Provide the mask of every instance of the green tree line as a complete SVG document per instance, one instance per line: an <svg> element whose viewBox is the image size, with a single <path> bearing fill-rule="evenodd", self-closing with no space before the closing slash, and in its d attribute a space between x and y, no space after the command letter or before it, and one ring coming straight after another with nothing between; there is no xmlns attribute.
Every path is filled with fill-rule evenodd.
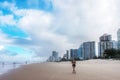
<svg viewBox="0 0 120 80"><path fill-rule="evenodd" d="M116 49L112 48L113 49L106 49L104 52L104 58L111 58L120 59L120 49Z"/></svg>

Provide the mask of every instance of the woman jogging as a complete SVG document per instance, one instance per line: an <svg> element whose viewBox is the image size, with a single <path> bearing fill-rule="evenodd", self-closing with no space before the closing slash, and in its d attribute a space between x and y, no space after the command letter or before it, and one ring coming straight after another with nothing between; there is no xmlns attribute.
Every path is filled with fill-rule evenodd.
<svg viewBox="0 0 120 80"><path fill-rule="evenodd" d="M72 73L76 73L75 69L76 65L76 61L74 59L70 62L72 63L73 71Z"/></svg>

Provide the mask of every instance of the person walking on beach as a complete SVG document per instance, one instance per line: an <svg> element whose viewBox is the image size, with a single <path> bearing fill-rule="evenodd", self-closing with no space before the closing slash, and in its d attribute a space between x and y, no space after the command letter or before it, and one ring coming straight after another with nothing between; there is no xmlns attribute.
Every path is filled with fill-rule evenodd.
<svg viewBox="0 0 120 80"><path fill-rule="evenodd" d="M76 65L76 62L74 58L71 62L72 63L73 71L72 73L76 73L75 69Z"/></svg>

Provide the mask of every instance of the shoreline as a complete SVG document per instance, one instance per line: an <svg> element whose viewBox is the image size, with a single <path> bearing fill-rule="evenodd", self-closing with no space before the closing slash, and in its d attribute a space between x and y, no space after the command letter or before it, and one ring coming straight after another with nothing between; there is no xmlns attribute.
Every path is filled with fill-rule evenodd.
<svg viewBox="0 0 120 80"><path fill-rule="evenodd" d="M112 80L120 80L120 75L119 77L120 72L119 67L120 69L120 61L108 60L90 60L86 61L78 61L77 63L76 72L77 72L76 74L72 74L72 69L71 62L53 62L37 63L31 64L22 66L19 68L12 70L10 72L3 74L5 75L0 76L0 80L35 80L33 79L38 80L109 80L107 79Z"/></svg>
<svg viewBox="0 0 120 80"><path fill-rule="evenodd" d="M0 76L5 74L12 70L16 69L23 65L24 64L15 64L17 65L9 64L3 64L5 65L0 65L1 73L0 71Z"/></svg>
<svg viewBox="0 0 120 80"><path fill-rule="evenodd" d="M9 63L5 63L7 64L2 65L4 64L0 64L1 72L0 71L0 76L7 74L14 70L21 68L24 66L28 65L37 64L35 63L26 63L28 64L24 63L15 63L17 64ZM37 61L37 63L38 63L38 62ZM41 61L41 63L42 63L42 62Z"/></svg>

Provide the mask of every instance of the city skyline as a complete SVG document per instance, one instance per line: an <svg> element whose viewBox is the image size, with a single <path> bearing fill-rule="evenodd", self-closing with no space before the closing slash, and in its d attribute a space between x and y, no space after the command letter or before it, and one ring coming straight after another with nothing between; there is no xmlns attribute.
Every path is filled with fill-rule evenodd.
<svg viewBox="0 0 120 80"><path fill-rule="evenodd" d="M117 31L120 27L120 19L119 21L120 13L120 7L119 5L120 1L116 0L101 0L97 1L93 0L89 1L90 0L23 0L25 1L17 0L0 0L0 32L1 38L0 36L1 41L0 42L0 59L8 61L13 59L14 60L18 60L18 61L23 59L28 60L44 60L48 58L51 54L51 51L55 50L59 52L61 56L62 55L68 50L74 48L79 48L80 44L84 43L82 42L93 41L97 42L99 41L99 37L105 33L111 34L113 40L117 40Z"/></svg>

